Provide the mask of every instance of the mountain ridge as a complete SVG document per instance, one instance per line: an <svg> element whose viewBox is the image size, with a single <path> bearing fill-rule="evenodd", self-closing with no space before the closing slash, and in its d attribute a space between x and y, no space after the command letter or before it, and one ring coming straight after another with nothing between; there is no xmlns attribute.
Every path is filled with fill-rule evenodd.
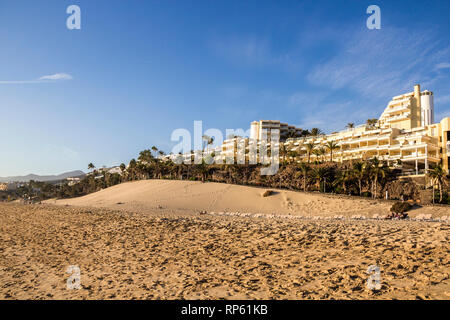
<svg viewBox="0 0 450 320"><path fill-rule="evenodd" d="M85 176L84 172L80 170L75 170L73 171L66 172L56 175L42 175L30 174L22 176L18 176L0 177L0 182L4 183L13 182L28 182L31 180L43 182L52 181L63 180L70 177L76 177Z"/></svg>

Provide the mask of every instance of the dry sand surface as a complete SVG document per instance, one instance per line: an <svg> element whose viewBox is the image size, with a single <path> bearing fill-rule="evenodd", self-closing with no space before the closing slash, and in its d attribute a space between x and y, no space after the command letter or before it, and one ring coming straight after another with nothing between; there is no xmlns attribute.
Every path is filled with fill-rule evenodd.
<svg viewBox="0 0 450 320"><path fill-rule="evenodd" d="M300 216L330 216L341 215L345 216L362 215L370 218L375 214L386 216L393 201L377 201L368 199L307 193L283 190L276 190L274 195L265 198L261 195L268 188L262 188L216 183L206 183L187 181L161 180L145 180L120 184L86 196L69 200L47 201L47 203L66 205L103 207L136 212L153 212L157 211L192 214L202 210L218 212L229 212L273 214ZM411 217L430 214L434 217L450 216L450 207L423 207L409 212Z"/></svg>
<svg viewBox="0 0 450 320"><path fill-rule="evenodd" d="M0 204L0 298L13 299L297 299L446 299L450 299L449 236L449 223L411 221L301 220L231 217L174 213L169 210L158 210L132 213L121 210L67 206ZM282 192L269 202L259 205L258 210L270 212L276 208L276 202L289 213L285 196L300 210L307 208L316 214L321 214L319 200L326 202L323 206L327 212L350 209L349 200L339 200L334 209L327 199L316 196ZM240 209L239 204L228 202L241 187L206 184L180 184L179 192L191 188L199 193L192 196L192 201L202 200L211 207L222 206L233 210ZM137 183L143 192L125 196L120 190L130 185L110 188L118 193L111 200L98 196L103 192L79 199L69 200L73 203L111 206L122 199L146 206L146 190L152 190L152 184ZM184 203L190 203L162 190L171 188L171 183L160 182L147 197L150 203L177 209ZM78 265L81 271L81 290L68 290L65 284L69 275L65 272L69 265ZM378 265L381 271L381 290L371 291L365 286L369 276L366 271L370 265ZM231 196L220 197L219 188L234 190ZM209 200L203 194L208 187L215 196ZM250 200L243 199L247 210L253 208ZM308 205L299 202L302 197L311 201ZM355 207L365 209L366 205L360 204L357 199ZM202 207L192 202L190 210ZM259 197L260 190L254 190L254 197Z"/></svg>

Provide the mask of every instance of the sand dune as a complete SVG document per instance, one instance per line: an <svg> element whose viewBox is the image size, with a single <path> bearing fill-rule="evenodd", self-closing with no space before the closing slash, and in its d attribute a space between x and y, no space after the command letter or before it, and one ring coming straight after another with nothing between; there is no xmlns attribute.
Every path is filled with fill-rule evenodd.
<svg viewBox="0 0 450 320"><path fill-rule="evenodd" d="M371 217L376 214L383 216L387 214L393 202L342 196L337 196L272 189L276 191L274 195L263 198L262 194L267 188L261 188L215 183L206 183L187 181L159 180L146 180L120 184L80 198L61 200L51 200L46 203L65 205L103 207L138 212L148 212L158 210L177 213L196 213L203 210L210 212L230 212L276 214L300 216L331 216L340 215L347 216L360 215ZM450 216L450 208L442 206L427 206L410 211L410 216L429 215L433 217Z"/></svg>

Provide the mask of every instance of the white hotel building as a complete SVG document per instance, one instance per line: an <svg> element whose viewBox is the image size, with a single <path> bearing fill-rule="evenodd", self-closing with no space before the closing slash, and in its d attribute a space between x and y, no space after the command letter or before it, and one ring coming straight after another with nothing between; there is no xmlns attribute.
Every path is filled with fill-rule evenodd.
<svg viewBox="0 0 450 320"><path fill-rule="evenodd" d="M338 149L333 151L333 161L340 162L355 160L366 160L376 157L381 160L385 160L392 167L401 168L404 175L424 175L429 168L441 163L448 173L450 158L450 117L446 117L438 123L434 123L434 93L427 90L420 92L420 85L415 85L414 91L394 97L388 104L375 125L371 126L365 124L327 135L301 137L302 129L274 120L262 120L252 122L250 126L250 139L260 145L262 141L269 140L272 130L279 130L280 134L279 139L290 155L290 160L295 162L320 160L318 156L308 153L306 144L312 143L318 148L325 147L330 140L338 144ZM213 150L217 159L234 158L235 163L243 159L247 163L249 159L249 138L236 138L225 140L222 145ZM330 156L329 152L321 157L330 160ZM191 155L187 154L182 157L187 160Z"/></svg>

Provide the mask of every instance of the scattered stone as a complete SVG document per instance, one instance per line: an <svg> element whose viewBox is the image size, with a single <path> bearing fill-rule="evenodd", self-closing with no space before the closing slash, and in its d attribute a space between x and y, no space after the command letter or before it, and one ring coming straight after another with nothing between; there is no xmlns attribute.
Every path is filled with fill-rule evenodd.
<svg viewBox="0 0 450 320"><path fill-rule="evenodd" d="M267 197L272 195L275 193L271 190L266 190L262 195L262 197Z"/></svg>

